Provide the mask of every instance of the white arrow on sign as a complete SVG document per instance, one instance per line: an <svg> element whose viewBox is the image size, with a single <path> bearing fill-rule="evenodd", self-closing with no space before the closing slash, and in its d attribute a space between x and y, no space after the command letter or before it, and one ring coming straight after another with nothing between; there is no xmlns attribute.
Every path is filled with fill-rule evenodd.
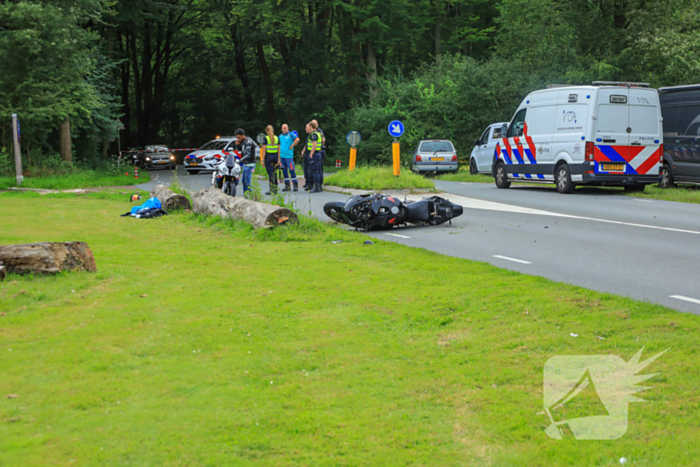
<svg viewBox="0 0 700 467"><path fill-rule="evenodd" d="M398 124L394 124L393 126L392 124L392 133L400 133L401 130L399 125Z"/></svg>

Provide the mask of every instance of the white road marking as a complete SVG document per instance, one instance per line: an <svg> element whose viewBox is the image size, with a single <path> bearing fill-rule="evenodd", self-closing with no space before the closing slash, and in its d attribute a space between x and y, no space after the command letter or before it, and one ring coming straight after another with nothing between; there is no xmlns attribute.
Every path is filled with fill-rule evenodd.
<svg viewBox="0 0 700 467"><path fill-rule="evenodd" d="M653 203L653 201L649 200L639 199L635 198L632 200L640 202Z"/></svg>
<svg viewBox="0 0 700 467"><path fill-rule="evenodd" d="M447 193L442 193L441 196L457 204L461 205L466 209L476 209L505 212L539 215L564 218L584 220L605 223L628 226L691 234L700 235L700 231L696 231L649 225L595 218L557 213L494 202L454 195ZM411 195L406 198L413 200L420 200L423 196L415 195Z"/></svg>
<svg viewBox="0 0 700 467"><path fill-rule="evenodd" d="M700 300L698 299L687 297L679 295L671 295L670 298L681 300L700 305Z"/></svg>
<svg viewBox="0 0 700 467"><path fill-rule="evenodd" d="M412 238L407 236L391 233L385 233L385 235L393 236L395 237L407 239L408 239Z"/></svg>
<svg viewBox="0 0 700 467"><path fill-rule="evenodd" d="M499 255L493 255L494 258L496 258L514 262L524 264L532 264L531 262L513 258Z"/></svg>

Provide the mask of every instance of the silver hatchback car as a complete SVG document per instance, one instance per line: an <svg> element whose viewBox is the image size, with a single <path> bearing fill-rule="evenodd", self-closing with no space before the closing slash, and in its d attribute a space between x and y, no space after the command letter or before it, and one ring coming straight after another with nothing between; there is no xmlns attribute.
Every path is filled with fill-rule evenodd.
<svg viewBox="0 0 700 467"><path fill-rule="evenodd" d="M414 172L457 172L458 168L458 162L457 153L451 141L444 139L432 139L430 140L421 140L414 152L412 168Z"/></svg>

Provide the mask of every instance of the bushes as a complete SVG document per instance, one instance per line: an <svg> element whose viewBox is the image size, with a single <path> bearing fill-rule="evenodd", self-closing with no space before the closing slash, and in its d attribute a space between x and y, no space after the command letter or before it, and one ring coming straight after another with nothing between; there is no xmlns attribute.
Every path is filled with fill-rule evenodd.
<svg viewBox="0 0 700 467"><path fill-rule="evenodd" d="M469 155L474 141L488 124L499 121L508 121L522 98L525 85L523 76L513 64L497 59L481 63L473 59L460 56L442 56L436 63L423 65L410 79L398 74L379 83L379 95L371 104L358 106L338 117L337 127L359 131L364 137L358 151L358 163L391 163L391 138L387 131L388 122L397 119L403 121L407 131L401 139L403 153L412 152L422 138L446 138L452 140L462 161ZM342 139L337 146L348 145Z"/></svg>

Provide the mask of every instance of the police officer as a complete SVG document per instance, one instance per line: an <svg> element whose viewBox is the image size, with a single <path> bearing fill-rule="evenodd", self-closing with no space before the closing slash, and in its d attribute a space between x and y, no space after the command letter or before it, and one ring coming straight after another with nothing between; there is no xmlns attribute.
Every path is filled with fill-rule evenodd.
<svg viewBox="0 0 700 467"><path fill-rule="evenodd" d="M308 135L306 149L307 154L308 152L308 171L311 178L307 183L310 187L309 193L317 193L322 191L321 187L319 174L321 169L319 168L320 160L320 154L322 142L322 135L316 130L316 126L312 121L306 125L306 131Z"/></svg>
<svg viewBox="0 0 700 467"><path fill-rule="evenodd" d="M314 119L310 122L316 125L316 129L320 134L322 138L322 141L320 155L320 180L321 192L324 181L324 167L326 152L326 140L324 131L318 126L318 121Z"/></svg>
<svg viewBox="0 0 700 467"><path fill-rule="evenodd" d="M276 194L278 186L277 174L276 167L280 164L279 143L279 138L274 133L274 129L272 125L268 125L266 128L265 144L262 149L261 154L261 159L264 160L265 167L268 174L269 186L269 190L266 195Z"/></svg>
<svg viewBox="0 0 700 467"><path fill-rule="evenodd" d="M247 137L244 130L239 128L234 133L237 141L233 148L241 154L240 163L242 167L242 179L244 195L249 191L253 172L255 167L255 152L256 145L250 137Z"/></svg>

